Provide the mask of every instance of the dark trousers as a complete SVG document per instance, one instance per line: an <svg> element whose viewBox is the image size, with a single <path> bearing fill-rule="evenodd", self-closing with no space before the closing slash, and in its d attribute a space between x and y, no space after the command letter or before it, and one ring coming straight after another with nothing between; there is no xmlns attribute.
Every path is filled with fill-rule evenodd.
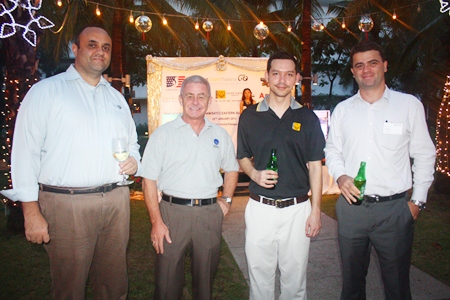
<svg viewBox="0 0 450 300"><path fill-rule="evenodd" d="M104 194L100 193L77 195L68 195L39 191L39 203L42 214L49 224L49 233L51 240L45 247L49 256L52 285L51 289L52 299L58 299L85 300L86 283L89 275L95 299L114 300L127 298L128 284L126 258L126 252L129 236L130 203L128 187L121 187Z"/></svg>
<svg viewBox="0 0 450 300"><path fill-rule="evenodd" d="M361 206L349 205L342 195L338 199L336 206L336 211L338 219L338 234L343 272L343 285L341 299L366 299L366 277L369 265L371 245L376 250L379 260L382 279L385 291L385 299L411 299L409 274L414 230L414 221L407 203L406 198L380 203L368 203L364 201Z"/></svg>
<svg viewBox="0 0 450 300"><path fill-rule="evenodd" d="M191 256L192 288L193 292L192 299L199 300L207 300L212 299L212 290L213 280L216 273L219 262L223 213L219 205L215 204L199 207L192 207L175 204L171 204L165 201L161 201L160 208L164 223L168 226L172 244L168 244L164 239L164 253L156 256L156 269L155 276L156 282L155 295L155 299L162 300L172 300L181 299L184 285L184 264L185 252L190 246Z"/></svg>

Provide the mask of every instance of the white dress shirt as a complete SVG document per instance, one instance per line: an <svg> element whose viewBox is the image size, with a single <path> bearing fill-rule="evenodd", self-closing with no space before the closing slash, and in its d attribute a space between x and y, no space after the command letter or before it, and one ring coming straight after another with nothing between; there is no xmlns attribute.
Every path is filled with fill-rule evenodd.
<svg viewBox="0 0 450 300"><path fill-rule="evenodd" d="M12 153L12 175L13 189L1 192L8 198L25 202L38 200L39 183L62 187L91 187L120 181L123 177L119 173L120 167L113 157L112 146L112 138L117 137L127 137L131 156L135 157L139 167L140 157L136 129L127 103L121 94L116 90L102 77L96 87L84 81L72 64L66 72L43 80L33 85L22 102L15 126Z"/></svg>
<svg viewBox="0 0 450 300"><path fill-rule="evenodd" d="M410 189L414 180L412 199L426 202L428 190L433 180L436 151L429 134L422 103L414 96L394 91L386 87L383 97L379 100L371 104L363 100L359 92L352 97L338 104L332 114L330 129L325 149L326 161L330 173L336 180L343 175L356 177L361 161L366 161L366 184L365 195L376 194L383 196L387 196L402 192ZM413 159L412 169L413 179L411 172L411 159Z"/></svg>

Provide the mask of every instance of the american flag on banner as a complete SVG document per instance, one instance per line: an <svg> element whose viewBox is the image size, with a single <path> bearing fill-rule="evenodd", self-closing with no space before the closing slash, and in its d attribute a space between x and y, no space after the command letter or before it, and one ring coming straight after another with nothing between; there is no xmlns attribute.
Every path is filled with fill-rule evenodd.
<svg viewBox="0 0 450 300"><path fill-rule="evenodd" d="M186 76L178 76L178 85L175 87L181 87L183 81L185 80Z"/></svg>
<svg viewBox="0 0 450 300"><path fill-rule="evenodd" d="M166 76L166 87L181 87L182 82L185 80L186 76Z"/></svg>
<svg viewBox="0 0 450 300"><path fill-rule="evenodd" d="M166 76L166 87L171 87L175 85L176 83L176 76Z"/></svg>

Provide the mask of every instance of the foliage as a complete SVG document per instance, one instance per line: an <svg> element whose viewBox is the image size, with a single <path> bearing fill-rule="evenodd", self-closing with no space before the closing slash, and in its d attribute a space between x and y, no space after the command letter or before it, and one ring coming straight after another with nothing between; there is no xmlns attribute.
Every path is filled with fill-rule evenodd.
<svg viewBox="0 0 450 300"><path fill-rule="evenodd" d="M333 94L333 86L335 79L345 77L346 67L349 56L349 50L356 41L355 37L342 29L339 23L335 20L331 20L323 31L319 32L313 32L312 41L313 39L312 46L313 51L312 58L314 63L312 67L313 73L320 74L326 77L329 81L324 81L318 82L320 86L330 85L329 94L330 98Z"/></svg>
<svg viewBox="0 0 450 300"><path fill-rule="evenodd" d="M353 1L343 1L330 5L330 11L338 13L341 18L346 17L346 24L349 31L358 36L358 39L368 39L373 40L380 44L385 50L388 62L388 71L385 76L387 85L397 90L406 92L414 95L421 99L428 111L429 118L434 122L438 110L444 83L450 67L450 18L446 14L441 14L434 1L408 0L391 1L387 0L355 0ZM369 14L374 22L374 27L367 35L358 30L358 23L362 14ZM341 82L347 86L351 84L353 80L350 72L345 72ZM401 8L396 11L397 20L393 20L391 16L394 8Z"/></svg>

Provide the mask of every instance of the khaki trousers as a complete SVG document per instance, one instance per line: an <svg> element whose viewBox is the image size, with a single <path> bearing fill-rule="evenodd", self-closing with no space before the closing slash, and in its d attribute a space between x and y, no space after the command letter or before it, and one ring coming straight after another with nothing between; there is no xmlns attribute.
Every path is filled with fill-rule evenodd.
<svg viewBox="0 0 450 300"><path fill-rule="evenodd" d="M172 300L181 299L184 285L184 277L185 251L190 247L191 258L192 286L193 294L191 299L200 300L208 300L212 298L212 290L213 280L216 273L219 262L223 213L218 203L210 205L198 207L192 207L175 204L171 204L165 201L161 201L160 208L164 223L168 226L172 244L168 244L164 239L164 254L157 254L155 276L156 278L155 299L162 300Z"/></svg>
<svg viewBox="0 0 450 300"><path fill-rule="evenodd" d="M126 260L126 252L129 236L129 226L130 212L128 187L119 187L105 194L101 193L77 195L68 195L39 191L39 203L42 214L49 224L49 233L51 240L45 247L49 256L52 281L51 291L52 299L59 300L63 299L84 300L85 296L86 283L89 275L95 299L113 300L118 299L127 299L128 284Z"/></svg>

